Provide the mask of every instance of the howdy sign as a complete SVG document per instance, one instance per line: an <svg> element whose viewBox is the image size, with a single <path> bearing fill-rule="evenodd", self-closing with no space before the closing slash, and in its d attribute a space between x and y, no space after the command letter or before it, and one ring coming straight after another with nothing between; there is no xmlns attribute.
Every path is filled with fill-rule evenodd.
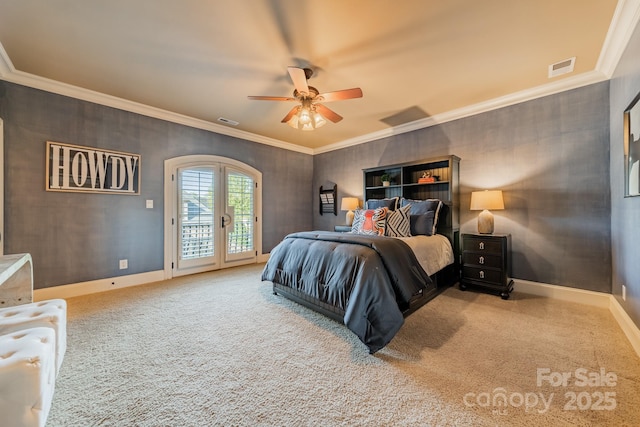
<svg viewBox="0 0 640 427"><path fill-rule="evenodd" d="M140 155L85 147L47 141L47 191L80 192L92 192L126 194L139 194L140 188Z"/></svg>

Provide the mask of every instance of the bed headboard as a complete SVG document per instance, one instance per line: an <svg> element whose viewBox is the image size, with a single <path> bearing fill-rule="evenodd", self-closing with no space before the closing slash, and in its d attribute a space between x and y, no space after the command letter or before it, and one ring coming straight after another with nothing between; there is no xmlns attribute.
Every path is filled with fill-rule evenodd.
<svg viewBox="0 0 640 427"><path fill-rule="evenodd" d="M456 266L460 261L461 252L460 247L460 234L459 211L460 207L459 194L459 170L460 158L454 155L447 155L410 162L370 168L363 170L363 200L392 198L396 197L417 200L440 199L445 207L439 215L437 233L446 236L452 244ZM382 178L389 181L384 184Z"/></svg>
<svg viewBox="0 0 640 427"><path fill-rule="evenodd" d="M459 168L460 158L454 155L446 155L405 163L374 167L363 170L364 200L392 198L396 197L416 200L437 199L441 200L446 207L439 217L437 232L448 237L452 243L454 249L458 247L459 223ZM389 182L383 183L382 177Z"/></svg>

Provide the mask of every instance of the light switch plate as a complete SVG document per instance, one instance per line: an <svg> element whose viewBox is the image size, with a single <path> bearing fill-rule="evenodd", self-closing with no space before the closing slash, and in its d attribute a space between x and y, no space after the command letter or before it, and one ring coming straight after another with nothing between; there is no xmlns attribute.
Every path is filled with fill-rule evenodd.
<svg viewBox="0 0 640 427"><path fill-rule="evenodd" d="M153 209L153 200L149 199L147 200L146 201L146 208L149 209Z"/></svg>

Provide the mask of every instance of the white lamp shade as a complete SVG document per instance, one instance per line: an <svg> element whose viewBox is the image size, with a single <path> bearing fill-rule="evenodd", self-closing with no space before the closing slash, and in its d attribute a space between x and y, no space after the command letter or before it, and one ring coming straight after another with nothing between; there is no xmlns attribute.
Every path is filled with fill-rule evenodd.
<svg viewBox="0 0 640 427"><path fill-rule="evenodd" d="M476 191L472 192L471 197L470 210L482 210L478 217L478 232L482 234L492 234L494 230L494 215L488 210L500 210L504 209L504 203L502 193L500 190L486 190L482 191Z"/></svg>
<svg viewBox="0 0 640 427"><path fill-rule="evenodd" d="M345 211L346 210L347 212L345 220L347 225L352 225L354 217L354 213L353 210L357 209L359 205L359 201L358 198L350 197L343 197L341 201L341 210Z"/></svg>
<svg viewBox="0 0 640 427"><path fill-rule="evenodd" d="M358 198L352 197L343 197L341 200L341 210L344 211L353 210L357 209L359 205L359 201Z"/></svg>
<svg viewBox="0 0 640 427"><path fill-rule="evenodd" d="M475 191L471 193L471 197L470 210L500 210L504 209L504 204L502 192L501 190L486 190L482 191Z"/></svg>

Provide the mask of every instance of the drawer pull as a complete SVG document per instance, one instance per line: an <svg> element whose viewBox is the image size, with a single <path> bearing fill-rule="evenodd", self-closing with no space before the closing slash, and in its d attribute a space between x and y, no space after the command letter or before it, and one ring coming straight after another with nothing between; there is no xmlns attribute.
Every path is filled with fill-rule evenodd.
<svg viewBox="0 0 640 427"><path fill-rule="evenodd" d="M479 273L479 277L482 279L486 278L485 277L485 275L484 271L480 271Z"/></svg>
<svg viewBox="0 0 640 427"><path fill-rule="evenodd" d="M484 242L480 242L479 244L479 248L480 250L484 250L485 249L485 245Z"/></svg>
<svg viewBox="0 0 640 427"><path fill-rule="evenodd" d="M479 259L479 264L484 264L485 262L485 260L483 256L480 256Z"/></svg>

